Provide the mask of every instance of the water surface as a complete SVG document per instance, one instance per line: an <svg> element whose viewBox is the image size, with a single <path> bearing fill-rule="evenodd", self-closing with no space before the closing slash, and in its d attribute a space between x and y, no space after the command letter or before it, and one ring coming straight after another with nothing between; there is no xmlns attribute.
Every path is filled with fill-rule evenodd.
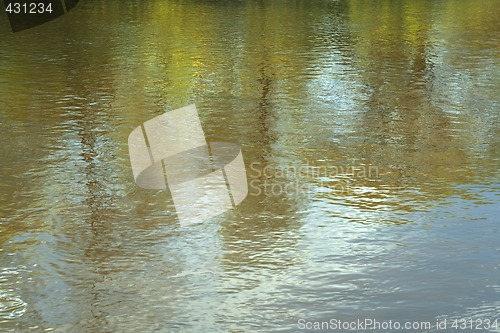
<svg viewBox="0 0 500 333"><path fill-rule="evenodd" d="M498 320L500 333L499 132L499 75L500 16L497 0L315 1L286 0L236 1L106 1L87 0L60 19L20 33L11 34L6 15L0 15L0 305L0 331L11 332L299 332L298 321L358 320L427 321L463 319ZM145 190L134 185L128 156L127 135L138 125L160 113L196 102L207 140L236 142L241 146L247 168L250 194L239 207L202 224L180 227L169 192ZM418 331L437 332L437 327Z"/></svg>

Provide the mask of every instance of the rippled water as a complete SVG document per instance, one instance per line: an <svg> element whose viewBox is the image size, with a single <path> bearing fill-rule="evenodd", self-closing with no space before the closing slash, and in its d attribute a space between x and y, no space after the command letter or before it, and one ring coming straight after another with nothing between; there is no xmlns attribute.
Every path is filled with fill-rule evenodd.
<svg viewBox="0 0 500 333"><path fill-rule="evenodd" d="M307 322L372 318L381 321L431 321L449 319L498 320L500 333L499 133L500 77L499 71L500 15L497 0L315 1L286 0L236 1L88 1L58 20L12 35L5 15L0 15L0 311L0 331L26 332L299 332L301 319ZM237 142L242 148L247 168L250 194L240 206L205 223L183 227L178 223L171 196L166 192L138 188L132 180L126 137L138 125L160 113L196 102L207 140Z"/></svg>

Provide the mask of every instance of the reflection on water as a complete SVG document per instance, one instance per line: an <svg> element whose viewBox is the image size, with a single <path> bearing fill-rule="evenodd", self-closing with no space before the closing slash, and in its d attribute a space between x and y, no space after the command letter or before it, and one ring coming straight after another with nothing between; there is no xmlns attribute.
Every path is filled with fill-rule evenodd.
<svg viewBox="0 0 500 333"><path fill-rule="evenodd" d="M0 327L2 331L113 332L243 332L298 331L297 320L317 321L374 318L378 320L435 322L436 318L495 319L500 311L500 236L498 232L499 63L500 25L496 0L474 1L268 1L224 2L177 0L173 1L87 1L62 18L31 30L12 35L5 15L0 17L0 157ZM242 146L251 192L240 206L203 224L180 227L169 192L138 189L133 180L128 159L127 136L134 127L164 112L196 102L208 141L230 141Z"/></svg>

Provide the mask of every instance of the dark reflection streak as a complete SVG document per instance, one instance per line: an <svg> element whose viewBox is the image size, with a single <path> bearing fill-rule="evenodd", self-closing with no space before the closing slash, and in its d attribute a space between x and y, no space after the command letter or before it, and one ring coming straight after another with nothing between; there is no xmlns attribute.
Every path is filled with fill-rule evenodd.
<svg viewBox="0 0 500 333"><path fill-rule="evenodd" d="M269 33L263 20L260 34L261 38L261 61L258 67L259 77L257 80L260 83L261 91L257 108L258 115L257 118L260 130L260 139L261 147L265 148L270 153L270 144L274 141L274 137L270 132L270 111L271 105L269 101L272 89L272 75L269 74L270 69L269 50L268 44L269 42L265 35ZM262 14L265 16L265 12Z"/></svg>
<svg viewBox="0 0 500 333"><path fill-rule="evenodd" d="M259 72L261 76L258 80L262 87L262 91L261 95L259 99L258 110L258 120L261 128L262 142L264 146L268 147L272 139L272 135L270 134L269 121L270 114L269 110L270 106L269 99L268 95L269 95L271 88L272 81L270 77L266 74L266 65L262 62L260 66Z"/></svg>
<svg viewBox="0 0 500 333"><path fill-rule="evenodd" d="M81 125L82 126L79 132L83 149L81 156L86 163L85 172L87 180L86 185L88 191L85 203L90 210L90 214L87 219L90 225L93 237L89 243L86 253L94 264L94 273L102 276L101 268L104 262L98 258L102 255L97 255L101 246L103 229L106 225L101 225L104 221L103 211L109 200L103 193L104 186L95 176L100 172L96 165L97 150L96 145L97 137L91 130L96 127L95 121L95 116L92 111L88 111L82 118ZM99 326L104 327L108 327L108 322L109 314L101 309L99 305L104 300L96 286L98 281L92 281L90 288L91 306L90 311L95 323L100 323ZM112 332L107 330L105 332Z"/></svg>
<svg viewBox="0 0 500 333"><path fill-rule="evenodd" d="M81 156L86 163L85 170L86 177L87 197L84 202L89 209L90 213L87 220L90 225L93 237L89 242L85 255L89 257L93 267L93 272L98 275L102 275L101 268L104 264L105 257L99 254L103 239L103 228L107 228L104 223L105 218L103 214L107 204L109 204L109 199L104 194L104 186L95 176L101 171L96 167L97 161L96 135L92 133L92 129L96 127L94 114L91 110L81 117L81 128L79 132L83 149ZM104 298L97 289L96 285L100 282L93 280L90 286L91 307L90 311L92 315L94 323L99 323L99 327L108 327L107 318L109 318L109 314L103 311L100 306ZM112 332L107 330L105 332Z"/></svg>
<svg viewBox="0 0 500 333"><path fill-rule="evenodd" d="M105 279L110 245L109 209L113 206L113 197L109 192L110 183L106 183L110 178L107 164L110 157L103 145L108 143L107 131L100 129L109 118L100 113L100 109L106 106L101 96L110 96L111 92L108 85L111 74L107 69L107 63L111 56L104 51L101 44L98 49L88 48L79 43L67 43L68 48L66 52L72 55L66 65L69 75L66 84L67 95L70 99L71 106L78 106L79 110L66 111L72 113L71 117L76 123L78 137L80 138L80 145L76 146L80 151L78 155L84 163L80 170L83 174L86 193L81 195L82 209L84 213L82 220L87 223L90 228L84 228L79 236L82 238L74 241L84 247L81 260L84 271L88 271L84 279L80 281L78 287L85 290L88 297L88 312L77 313L77 316L83 318L85 327L81 327L82 331L91 332L96 331L110 333L108 319L110 314L104 310L102 305L106 298L98 286ZM68 40L86 40L90 37L80 31L73 31L68 27ZM94 52L98 52L100 61L97 65L92 61L95 57Z"/></svg>
<svg viewBox="0 0 500 333"><path fill-rule="evenodd" d="M91 130L96 126L89 121L82 121L82 128L79 132L84 150L81 155L86 164L85 169L86 178L87 178L86 186L88 190L88 196L85 201L86 205L88 206L91 213L89 217L89 221L92 228L96 227L96 224L103 221L102 211L110 204L110 198L104 194L105 187L99 179L95 176L104 170L97 168L95 164L100 163L96 159L97 152L96 151L96 143L97 137Z"/></svg>

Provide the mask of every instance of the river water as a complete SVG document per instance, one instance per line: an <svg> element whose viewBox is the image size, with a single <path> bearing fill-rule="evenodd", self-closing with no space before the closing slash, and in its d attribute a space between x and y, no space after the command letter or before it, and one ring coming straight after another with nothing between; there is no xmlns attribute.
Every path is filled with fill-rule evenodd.
<svg viewBox="0 0 500 333"><path fill-rule="evenodd" d="M0 332L301 332L319 322L333 324L372 318L380 323L432 323L432 327L415 329L420 332L454 331L452 321L465 319L474 321L462 331L500 332L500 211L499 207L500 11L497 0L392 0L308 0L200 1L190 0L140 1L84 0L72 11L55 21L15 34L11 32L6 15L0 15ZM170 192L137 188L132 176L127 145L128 133L145 121L163 113L196 102L207 141L235 142L241 147L247 169L249 196L237 207L203 223L184 226L178 222ZM371 333L392 331L386 327L372 327ZM435 326L447 319L447 331ZM486 324L498 319L498 328Z"/></svg>

